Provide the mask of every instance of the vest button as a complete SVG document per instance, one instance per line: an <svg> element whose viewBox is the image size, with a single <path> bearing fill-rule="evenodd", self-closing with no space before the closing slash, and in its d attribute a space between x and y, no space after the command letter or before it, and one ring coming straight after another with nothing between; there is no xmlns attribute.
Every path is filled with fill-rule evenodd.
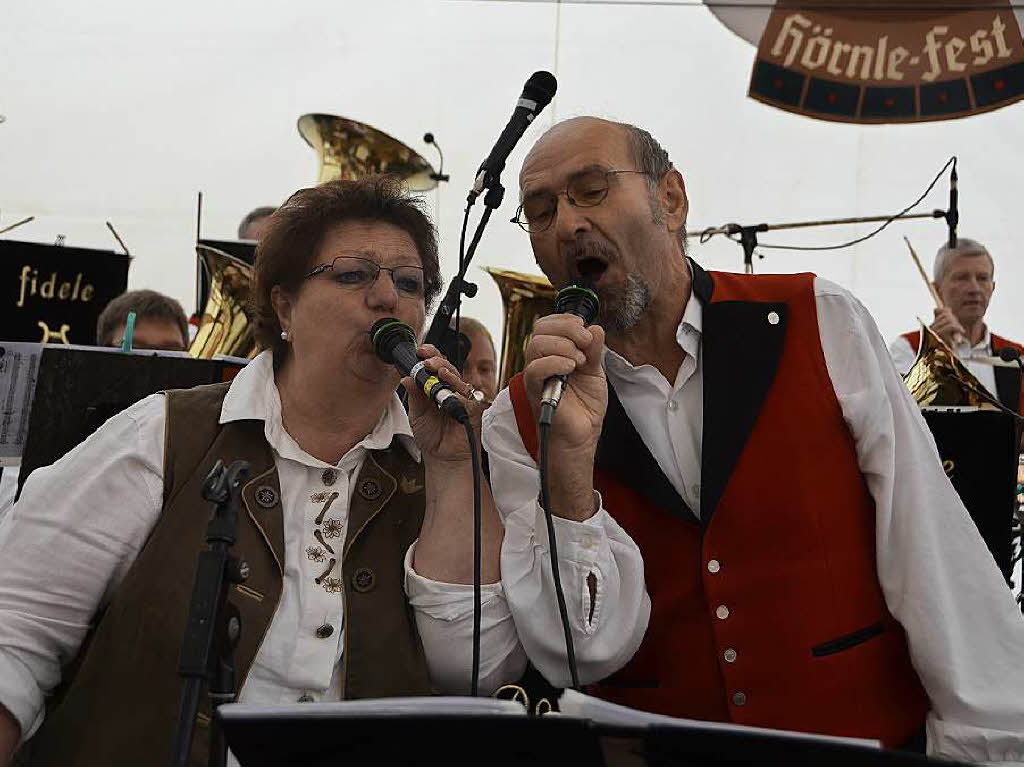
<svg viewBox="0 0 1024 767"><path fill-rule="evenodd" d="M358 492L365 500L374 500L380 496L382 491L380 483L376 480L371 478L367 478L362 482L360 484Z"/></svg>
<svg viewBox="0 0 1024 767"><path fill-rule="evenodd" d="M308 703L316 701L313 696L307 693L300 696L297 700L297 702L302 703Z"/></svg>
<svg viewBox="0 0 1024 767"><path fill-rule="evenodd" d="M716 609L716 615L719 619L724 620L729 617L730 612L727 606L723 605L719 605Z"/></svg>
<svg viewBox="0 0 1024 767"><path fill-rule="evenodd" d="M325 486L330 486L334 485L337 479L337 471L333 469L325 469L322 474L321 480Z"/></svg>
<svg viewBox="0 0 1024 767"><path fill-rule="evenodd" d="M334 632L334 626L325 623L316 629L315 633L318 638L325 639L330 637Z"/></svg>
<svg viewBox="0 0 1024 767"><path fill-rule="evenodd" d="M746 701L746 695L742 692L736 692L732 697L733 703L737 706L741 706L745 705Z"/></svg>
<svg viewBox="0 0 1024 767"><path fill-rule="evenodd" d="M274 507L277 503L277 494L271 486L267 485L261 485L256 489L255 496L255 500L260 507L268 509Z"/></svg>
<svg viewBox="0 0 1024 767"><path fill-rule="evenodd" d="M715 559L710 559L707 565L707 568L710 573L715 574L719 572L721 568L720 562Z"/></svg>
<svg viewBox="0 0 1024 767"><path fill-rule="evenodd" d="M737 652L732 648L727 648L723 654L725 660L729 663L734 663L737 657Z"/></svg>
<svg viewBox="0 0 1024 767"><path fill-rule="evenodd" d="M774 311L768 312L767 319L768 323L772 325L776 325L780 323L780 318L778 313Z"/></svg>
<svg viewBox="0 0 1024 767"><path fill-rule="evenodd" d="M355 591L362 593L367 592L374 588L375 578L373 571L368 568L359 568L354 574L352 578L352 584Z"/></svg>

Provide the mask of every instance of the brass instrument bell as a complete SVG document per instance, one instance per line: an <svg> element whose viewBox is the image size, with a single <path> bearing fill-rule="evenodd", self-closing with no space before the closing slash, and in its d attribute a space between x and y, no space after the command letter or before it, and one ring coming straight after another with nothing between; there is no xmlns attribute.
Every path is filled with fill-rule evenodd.
<svg viewBox="0 0 1024 767"><path fill-rule="evenodd" d="M207 299L202 314L199 319L199 327L189 349L190 356L207 359L220 355L243 357L252 357L255 352L254 332L248 312L248 307L253 268L250 264L210 245L201 242L196 245L197 256L209 279Z"/></svg>
<svg viewBox="0 0 1024 767"><path fill-rule="evenodd" d="M504 324L498 388L503 389L511 378L525 367L525 349L532 334L533 324L537 317L550 314L554 308L557 292L546 278L507 270L484 267L498 285L503 302Z"/></svg>
<svg viewBox="0 0 1024 767"><path fill-rule="evenodd" d="M989 409L1003 409L998 401L965 366L945 342L922 322L921 327L921 338L918 354L913 365L903 379L919 406L973 406Z"/></svg>
<svg viewBox="0 0 1024 767"><path fill-rule="evenodd" d="M434 169L426 160L413 150L393 137L371 126L346 118L328 114L312 113L301 116L297 125L300 135L318 153L319 163L317 183L338 179L354 179L373 174L386 174L399 177L412 192L427 191L437 186Z"/></svg>

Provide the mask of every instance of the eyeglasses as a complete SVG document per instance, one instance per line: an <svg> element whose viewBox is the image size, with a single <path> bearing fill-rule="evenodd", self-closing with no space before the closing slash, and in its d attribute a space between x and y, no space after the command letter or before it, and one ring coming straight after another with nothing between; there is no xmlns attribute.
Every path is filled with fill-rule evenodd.
<svg viewBox="0 0 1024 767"><path fill-rule="evenodd" d="M565 190L557 194L545 193L530 196L517 208L516 216L509 220L531 234L542 232L549 228L557 216L558 196L565 194L569 202L577 207L595 207L605 200L609 192L611 175L623 173L645 173L639 170L610 170L594 169L579 173L570 178Z"/></svg>
<svg viewBox="0 0 1024 767"><path fill-rule="evenodd" d="M424 298L424 271L422 267L412 266L397 266L392 268L384 267L371 260L355 256L338 256L329 264L321 264L304 276L307 280L327 271L332 272L333 280L341 287L352 290L366 289L374 285L382 271L389 272L396 291L407 297Z"/></svg>

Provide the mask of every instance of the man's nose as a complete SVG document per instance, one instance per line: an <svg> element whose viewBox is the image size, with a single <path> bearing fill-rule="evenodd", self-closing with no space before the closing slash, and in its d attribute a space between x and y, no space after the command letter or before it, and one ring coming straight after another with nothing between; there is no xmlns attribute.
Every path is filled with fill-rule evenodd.
<svg viewBox="0 0 1024 767"><path fill-rule="evenodd" d="M558 197L556 226L559 239L570 241L575 240L578 234L591 231L592 226L585 209L577 206L570 201L567 195L562 195Z"/></svg>

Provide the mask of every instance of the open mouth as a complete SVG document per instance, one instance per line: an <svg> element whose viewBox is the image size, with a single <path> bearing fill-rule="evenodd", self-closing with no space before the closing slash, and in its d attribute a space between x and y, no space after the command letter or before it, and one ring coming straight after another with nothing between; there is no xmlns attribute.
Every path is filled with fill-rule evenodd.
<svg viewBox="0 0 1024 767"><path fill-rule="evenodd" d="M576 274L581 281L593 285L599 282L602 276L608 268L608 263L600 257L588 254L576 260L575 265Z"/></svg>

